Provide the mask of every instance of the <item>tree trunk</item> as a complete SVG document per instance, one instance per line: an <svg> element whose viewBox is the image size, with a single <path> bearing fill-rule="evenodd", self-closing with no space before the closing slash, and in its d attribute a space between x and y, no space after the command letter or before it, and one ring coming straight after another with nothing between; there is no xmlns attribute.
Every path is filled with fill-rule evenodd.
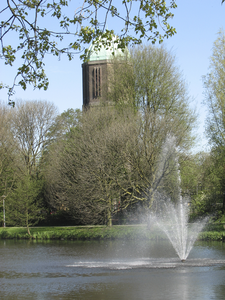
<svg viewBox="0 0 225 300"><path fill-rule="evenodd" d="M29 235L31 236L30 229L29 231L29 226L27 226L27 230Z"/></svg>
<svg viewBox="0 0 225 300"><path fill-rule="evenodd" d="M29 221L28 223L29 219L28 209L27 208L26 217L26 223L28 234L31 236L29 228Z"/></svg>
<svg viewBox="0 0 225 300"><path fill-rule="evenodd" d="M109 207L108 212L108 226L111 227L112 227L112 219L111 210Z"/></svg>
<svg viewBox="0 0 225 300"><path fill-rule="evenodd" d="M222 213L225 214L225 191L223 194L223 202L222 209Z"/></svg>

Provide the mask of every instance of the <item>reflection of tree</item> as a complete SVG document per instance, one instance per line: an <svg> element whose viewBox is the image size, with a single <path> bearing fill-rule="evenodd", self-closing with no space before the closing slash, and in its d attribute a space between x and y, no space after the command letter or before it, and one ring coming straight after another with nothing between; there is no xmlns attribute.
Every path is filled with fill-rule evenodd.
<svg viewBox="0 0 225 300"><path fill-rule="evenodd" d="M214 288L214 294L216 298L214 299L224 299L225 297L225 285L223 284L219 284L221 285L215 285ZM222 266L220 269L221 273L223 271L224 273L224 269Z"/></svg>

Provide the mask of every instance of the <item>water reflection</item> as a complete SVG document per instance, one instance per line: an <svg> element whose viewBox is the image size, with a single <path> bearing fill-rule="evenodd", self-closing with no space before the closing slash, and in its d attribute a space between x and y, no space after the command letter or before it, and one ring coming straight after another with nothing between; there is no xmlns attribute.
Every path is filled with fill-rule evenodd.
<svg viewBox="0 0 225 300"><path fill-rule="evenodd" d="M81 242L71 241L46 241L42 242L30 241L0 240L0 247L1 268L0 277L0 299L12 300L17 299L66 299L111 300L115 299L122 300L152 299L157 300L166 299L170 300L209 299L225 299L225 265L217 265L194 267L185 265L169 268L146 268L146 264L150 264L157 261L177 264L178 260L170 244L164 241L153 242L127 241ZM186 263L202 258L221 261L225 259L225 248L223 243L203 243L197 242ZM125 264L124 268L109 267L110 262L118 266ZM90 262L100 265L92 268Z"/></svg>

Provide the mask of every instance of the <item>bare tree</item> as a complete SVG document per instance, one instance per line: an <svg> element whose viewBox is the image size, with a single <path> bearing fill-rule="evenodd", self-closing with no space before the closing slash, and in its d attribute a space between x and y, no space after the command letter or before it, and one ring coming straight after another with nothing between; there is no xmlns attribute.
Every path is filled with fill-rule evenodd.
<svg viewBox="0 0 225 300"><path fill-rule="evenodd" d="M53 192L51 198L54 205L59 207L63 205L71 210L85 222L103 222L107 219L110 225L112 213L120 198L120 191L118 188L118 177L123 177L123 170L124 165L122 153L126 151L126 146L134 128L135 120L128 115L118 115L115 110L111 108L102 108L100 109L95 109L85 112L79 125L74 130L66 143L54 147L50 155L52 163L48 168L47 173L48 182L51 182L50 186Z"/></svg>
<svg viewBox="0 0 225 300"><path fill-rule="evenodd" d="M16 107L11 111L11 130L17 145L17 150L22 156L28 172L30 175L35 170L37 166L40 162L44 150L48 144L51 140L51 136L49 133L51 127L57 115L57 110L54 104L50 103L46 101L39 101L24 101L18 102Z"/></svg>
<svg viewBox="0 0 225 300"><path fill-rule="evenodd" d="M177 127L175 122L170 122L166 116L157 118L149 112L143 120L143 114L136 112L130 108L121 110L111 106L90 109L84 113L78 125L65 140L55 144L49 154L49 159L46 170L46 176L48 196L51 205L57 209L65 209L82 223L105 223L111 225L113 216L116 212L140 203L146 211L153 205L155 191L161 189L166 182L169 186L169 176L176 171L175 153L176 147L182 144L182 137L172 139L173 143L167 151L162 150L169 135L173 133L171 125Z"/></svg>

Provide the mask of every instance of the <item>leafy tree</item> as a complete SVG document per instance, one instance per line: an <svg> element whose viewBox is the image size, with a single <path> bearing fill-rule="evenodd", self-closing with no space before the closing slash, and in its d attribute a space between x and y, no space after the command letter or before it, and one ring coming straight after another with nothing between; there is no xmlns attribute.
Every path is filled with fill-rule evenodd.
<svg viewBox="0 0 225 300"><path fill-rule="evenodd" d="M10 108L0 102L0 197L3 195L7 197L12 189L13 187L16 175L16 169L18 154L16 151L16 146L14 142L13 136L10 129L11 125L11 119Z"/></svg>
<svg viewBox="0 0 225 300"><path fill-rule="evenodd" d="M195 195L204 190L207 188L206 179L206 169L208 168L207 163L209 154L207 153L201 152L196 154L184 153L180 154L179 165L180 163L181 177L181 188L183 195L187 195L193 199L192 195Z"/></svg>
<svg viewBox="0 0 225 300"><path fill-rule="evenodd" d="M175 153L179 154L190 149L193 144L194 139L192 133L196 118L195 112L190 109L186 84L178 68L175 63L175 57L163 47L155 47L150 45L136 47L131 52L130 60L122 63L115 59L114 61L113 74L110 86L109 99L114 101L117 107L122 105L134 105L141 113L141 121L139 124L139 134L136 143L139 148L134 147L135 151L132 162L135 172L141 178L138 189L130 189L135 193L135 197L147 204L149 208L155 200L148 195L154 195L154 191L162 186L174 200L178 192L177 188L177 167ZM165 160L161 154L168 145L170 149ZM161 175L156 171L160 167L162 171ZM129 190L127 185L127 194L133 194ZM120 87L125 86L124 90ZM138 153L137 157L134 155Z"/></svg>
<svg viewBox="0 0 225 300"><path fill-rule="evenodd" d="M30 231L29 227L38 223L38 222L43 216L41 213L42 206L38 197L39 193L42 188L41 182L33 179L30 175L25 176L17 182L15 187L12 193L7 197L6 206L6 218L7 224L15 226L25 226L27 229L29 235L30 235Z"/></svg>
<svg viewBox="0 0 225 300"><path fill-rule="evenodd" d="M186 123L189 127L190 110L189 105L190 99L188 95L186 83L179 69L176 64L175 57L172 53L163 47L158 47L151 45L147 45L145 46L139 46L132 49L130 54L125 59L118 56L113 59L110 67L109 80L109 88L107 88L107 94L106 99L118 106L132 106L138 109L143 109L147 108L156 114L167 115L171 117L177 116L181 122ZM191 115L194 117L194 111Z"/></svg>
<svg viewBox="0 0 225 300"><path fill-rule="evenodd" d="M58 141L60 139L65 138L66 134L67 136L73 128L77 126L81 117L82 113L79 109L74 109L70 108L65 111L56 117L51 127L50 127L48 135L51 140L51 143L54 142Z"/></svg>
<svg viewBox="0 0 225 300"><path fill-rule="evenodd" d="M217 208L225 215L225 148L223 147L217 147L216 149L212 149L211 154L211 159L213 163L211 167L210 180L211 178L211 184L213 187L211 191L211 197L214 203L221 205Z"/></svg>
<svg viewBox="0 0 225 300"><path fill-rule="evenodd" d="M131 57L127 55L127 56L122 58L118 55L112 59L112 63L109 68L109 73L107 79L107 83L103 86L103 90L105 95L104 99L100 105L104 105L106 101L110 103L121 109L125 107L131 107L137 111L137 106L135 92L135 82L134 71Z"/></svg>
<svg viewBox="0 0 225 300"><path fill-rule="evenodd" d="M179 69L176 64L174 55L163 47L149 46L139 46L132 49L130 57L122 61L117 57L113 60L112 73L110 77L110 88L107 97L108 100L113 102L117 106L131 106L138 110L142 110L144 120L151 123L145 124L147 126L151 124L152 132L154 132L154 126L159 118L167 118L167 122L176 122L178 126L173 128L171 123L171 136L177 136L177 138L182 138L182 145L186 150L191 147L194 140L191 136L196 118L195 112L189 108L190 98L187 91L186 83ZM151 120L147 117L151 113Z"/></svg>
<svg viewBox="0 0 225 300"><path fill-rule="evenodd" d="M191 217L194 218L208 214L213 215L218 218L224 210L224 195L223 191L224 189L223 185L224 179L224 153L220 153L219 149L215 149L208 153L201 153L195 156L196 167L195 168L197 175L193 181L196 182L196 188L193 187L193 189L190 195L192 204L191 209L192 212Z"/></svg>
<svg viewBox="0 0 225 300"><path fill-rule="evenodd" d="M120 48L124 48L129 42L140 44L143 39L150 40L154 43L158 40L162 42L164 38L174 35L176 31L169 23L169 19L173 17L172 10L176 8L175 0L171 0L167 5L165 1L152 1L148 0L142 1L134 1L126 0L122 2L105 0L104 1L94 0L89 1L84 0L79 7L72 2L63 0L58 1L38 0L7 0L0 11L1 19L1 40L2 48L1 56L7 65L13 66L18 54L20 53L23 63L18 69L14 82L10 88L8 85L9 97L13 96L14 88L18 83L25 91L27 84L31 84L36 88L42 88L47 89L49 82L44 70L44 59L47 52L57 57L65 53L71 61L74 53L80 53L86 45L95 40L96 48L100 47L99 40L108 47L110 44L114 34L118 35L118 43ZM112 29L107 29L106 26L112 18L117 20L119 25L118 33ZM88 53L87 48L81 57L85 59ZM8 43L6 38L15 41ZM15 37L20 38L17 44Z"/></svg>
<svg viewBox="0 0 225 300"><path fill-rule="evenodd" d="M55 138L52 134L52 127L56 120L57 112L55 106L45 101L22 102L21 100L15 109L2 104L0 106L0 197L5 196L7 209L7 223L13 225L26 225L29 233L29 224L34 224L41 218L40 211L40 201L42 208L44 203L42 193L44 184L42 175L44 166L43 162L45 162L43 158L44 153L47 148ZM60 123L62 133L66 131L66 123ZM23 217L23 215L27 215L27 218Z"/></svg>
<svg viewBox="0 0 225 300"><path fill-rule="evenodd" d="M117 107L129 105L133 106L142 113L142 120L140 128L139 142L143 147L143 154L140 150L139 155L146 158L145 165L148 169L145 186L149 180L153 185L148 185L151 190L155 184L154 176L159 164L158 160L163 161L163 157L159 158L159 155L165 142L170 137L174 142L174 146L178 147L177 152L181 152L180 161L184 158L183 152L189 150L193 143L194 139L192 135L192 131L196 118L195 113L189 108L189 97L187 91L186 84L178 68L175 63L175 57L167 50L163 47L150 46L140 46L133 49L129 60L120 62L115 57L113 67L113 75L110 84L109 99L114 102ZM177 171L174 154L171 153L171 160L167 162L170 170L170 180L163 179L164 188L171 197L175 200L177 192ZM174 169L174 176L171 175L171 168ZM141 188L141 194L144 194Z"/></svg>
<svg viewBox="0 0 225 300"><path fill-rule="evenodd" d="M225 125L225 34L223 30L219 30L218 37L213 46L213 52L210 60L209 73L203 77L204 82L205 94L205 102L208 107L208 114L206 122L206 132L208 136L210 142L212 146L225 146L225 137L224 133Z"/></svg>
<svg viewBox="0 0 225 300"><path fill-rule="evenodd" d="M185 121L187 117L184 110L188 110L189 100L186 83L175 61L175 56L169 51L163 47L157 47L150 45L145 46L140 46L135 48L131 51L132 63L134 70L135 91L137 104L141 108L147 107L152 111L159 114L166 114L177 115Z"/></svg>
<svg viewBox="0 0 225 300"><path fill-rule="evenodd" d="M225 128L225 32L221 29L218 33L218 37L214 43L213 48L212 55L210 59L209 73L203 77L205 90L205 103L208 108L208 114L206 122L206 131L211 147L211 157L213 160L213 165L214 165L212 174L216 175L215 176L214 187L217 191L216 194L213 190L211 195L215 197L218 193L223 195L223 212L225 209L225 174L224 170L225 144L225 134L224 136ZM217 199L218 202L218 196Z"/></svg>

